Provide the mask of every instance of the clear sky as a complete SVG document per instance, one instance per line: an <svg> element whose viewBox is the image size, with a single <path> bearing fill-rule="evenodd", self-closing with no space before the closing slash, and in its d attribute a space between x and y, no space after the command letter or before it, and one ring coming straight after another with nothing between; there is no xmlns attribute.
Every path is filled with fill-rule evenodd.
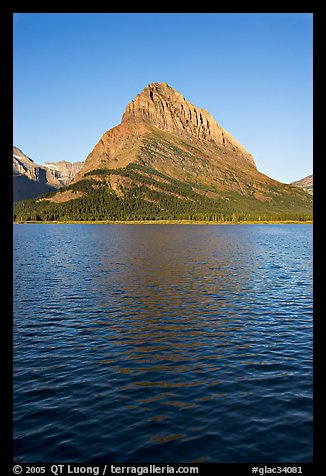
<svg viewBox="0 0 326 476"><path fill-rule="evenodd" d="M302 178L312 173L312 41L313 15L305 13L257 14L183 13L175 14L145 13L27 14L14 14L14 144L37 163L42 164L46 161L84 161L104 132L118 124L128 103L151 82L166 82L181 93L193 104L209 111L217 122L235 137L253 156L258 169L271 177L286 183Z"/></svg>

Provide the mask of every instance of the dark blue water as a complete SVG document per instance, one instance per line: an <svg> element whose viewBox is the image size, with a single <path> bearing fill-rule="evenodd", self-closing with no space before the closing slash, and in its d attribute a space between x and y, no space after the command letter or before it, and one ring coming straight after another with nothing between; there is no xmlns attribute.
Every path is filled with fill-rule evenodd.
<svg viewBox="0 0 326 476"><path fill-rule="evenodd" d="M14 453L16 462L90 462L178 464L195 462L312 462L312 225L14 225Z"/></svg>

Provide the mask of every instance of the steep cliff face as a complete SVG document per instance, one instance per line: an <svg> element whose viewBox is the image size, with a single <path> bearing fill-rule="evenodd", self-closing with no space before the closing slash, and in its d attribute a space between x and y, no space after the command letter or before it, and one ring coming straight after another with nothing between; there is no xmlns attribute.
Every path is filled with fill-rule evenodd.
<svg viewBox="0 0 326 476"><path fill-rule="evenodd" d="M250 174L256 174L257 170L251 154L235 139L229 133L216 123L209 112L194 106L179 93L165 83L152 83L145 88L127 107L123 115L121 124L104 133L101 138L87 158L82 169L75 175L74 182L82 179L85 173L97 168L122 168L132 163L153 167L161 172L189 181L194 180L204 183L209 183L217 179L223 180L232 168L239 172L240 180L243 169Z"/></svg>
<svg viewBox="0 0 326 476"><path fill-rule="evenodd" d="M61 186L59 181L51 174L49 174L45 167L37 164L31 159L24 154L19 148L14 146L13 149L13 174L15 175L24 174L28 179L53 186L55 189Z"/></svg>
<svg viewBox="0 0 326 476"><path fill-rule="evenodd" d="M14 146L13 149L13 202L37 197L42 194L54 191L63 186L69 185L76 174L82 168L83 162L72 163L64 161L52 163L47 163L43 166L35 163L32 159L25 155L19 148Z"/></svg>
<svg viewBox="0 0 326 476"><path fill-rule="evenodd" d="M48 171L52 175L57 179L62 186L66 186L70 184L74 177L79 171L83 167L83 162L74 162L61 161L57 162L45 162L44 166Z"/></svg>
<svg viewBox="0 0 326 476"><path fill-rule="evenodd" d="M13 202L33 198L45 193L51 192L62 186L58 179L48 172L46 168L37 164L22 152L19 148L14 146L13 149Z"/></svg>
<svg viewBox="0 0 326 476"><path fill-rule="evenodd" d="M162 130L168 131L190 140L202 141L206 143L212 142L234 152L237 151L243 154L243 158L255 166L253 158L236 139L231 136L227 131L217 124L209 112L195 106L185 99L183 95L169 86L166 82L161 83L153 83L149 85L128 105L122 118L122 122L133 123L137 124L144 122L153 125Z"/></svg>

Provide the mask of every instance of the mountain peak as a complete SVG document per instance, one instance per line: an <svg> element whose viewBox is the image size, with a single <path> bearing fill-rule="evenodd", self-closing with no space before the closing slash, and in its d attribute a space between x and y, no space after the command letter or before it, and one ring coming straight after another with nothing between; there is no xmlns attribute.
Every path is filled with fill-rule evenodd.
<svg viewBox="0 0 326 476"><path fill-rule="evenodd" d="M218 125L209 112L195 106L191 103L180 93L165 82L160 83L154 82L146 86L141 93L137 95L135 99L129 103L122 118L122 123L131 123L135 124L144 123L149 124L165 131L171 132L185 138L207 143L212 143L230 150L238 150L243 153L247 161L255 166L252 156L246 151L242 145L231 136L228 132Z"/></svg>
<svg viewBox="0 0 326 476"><path fill-rule="evenodd" d="M129 103L122 118L122 122L136 122L141 121L162 127L164 129L172 127L174 133L178 131L177 122L182 120L182 113L185 109L201 111L185 99L184 96L170 86L165 82L160 83L154 82L149 84L138 94L134 100ZM184 123L188 124L186 116ZM191 112L190 117L191 120Z"/></svg>
<svg viewBox="0 0 326 476"><path fill-rule="evenodd" d="M67 190L15 208L20 221L36 216L42 219L93 219L108 220L189 219L206 219L217 221L226 217L233 222L236 213L248 217L266 215L271 217L278 213L302 213L303 218L311 214L312 199L307 193L292 186L279 183L258 171L250 154L230 134L217 124L209 112L193 105L181 94L165 82L160 83L154 82L146 86L127 107L121 123L104 133L89 155ZM59 163L46 164L56 172Z"/></svg>

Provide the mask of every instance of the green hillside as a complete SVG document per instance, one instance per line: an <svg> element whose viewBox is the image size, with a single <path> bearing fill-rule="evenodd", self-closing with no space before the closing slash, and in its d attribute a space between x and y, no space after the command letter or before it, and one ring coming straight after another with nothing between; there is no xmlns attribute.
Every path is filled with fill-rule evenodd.
<svg viewBox="0 0 326 476"><path fill-rule="evenodd" d="M202 185L186 182L172 178L152 168L133 163L122 169L97 169L86 173L83 179L54 193L50 193L37 198L15 203L13 221L92 221L111 220L115 221L154 220L234 221L271 220L298 220L303 221L312 219L312 197L300 189L293 193L293 188L282 184L269 186L263 200L256 199L255 188L244 196L240 191L219 190L217 185Z"/></svg>

